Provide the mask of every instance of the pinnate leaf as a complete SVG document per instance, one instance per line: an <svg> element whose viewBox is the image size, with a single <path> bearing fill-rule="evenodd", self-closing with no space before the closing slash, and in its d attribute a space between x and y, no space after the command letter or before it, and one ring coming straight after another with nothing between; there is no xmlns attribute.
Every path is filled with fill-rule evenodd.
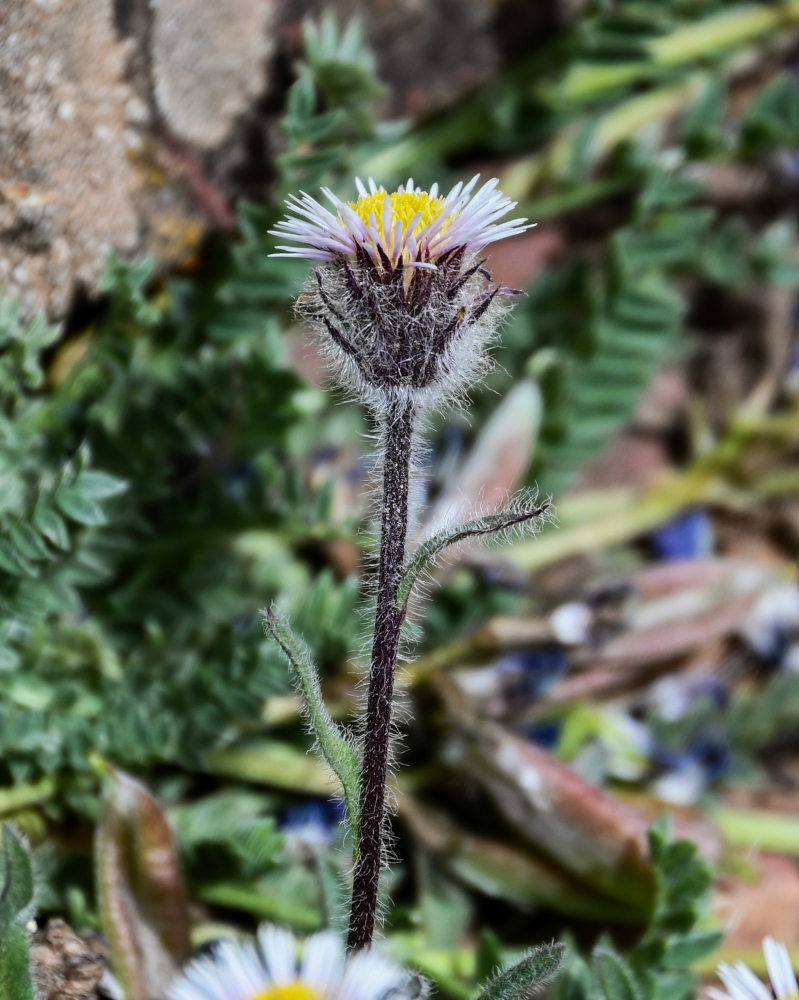
<svg viewBox="0 0 799 1000"><path fill-rule="evenodd" d="M612 948L607 945L600 945L594 950L592 965L592 969L596 984L598 995L606 1000L642 1000L641 992L636 982L631 969L621 956Z"/></svg>

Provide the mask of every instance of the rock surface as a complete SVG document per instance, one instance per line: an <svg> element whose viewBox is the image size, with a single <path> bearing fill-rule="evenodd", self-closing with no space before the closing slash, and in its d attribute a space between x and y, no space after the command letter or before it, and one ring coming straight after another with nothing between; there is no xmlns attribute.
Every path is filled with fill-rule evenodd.
<svg viewBox="0 0 799 1000"><path fill-rule="evenodd" d="M0 287L19 300L28 314L44 309L57 318L66 312L77 289L98 290L109 253L133 254L144 249L169 258L170 228L191 231L192 217L188 199L179 196L178 186L165 187L147 163L148 110L125 79L128 45L115 36L108 0L6 0L0 22L0 186Z"/></svg>
<svg viewBox="0 0 799 1000"><path fill-rule="evenodd" d="M193 254L209 226L234 226L233 204L242 193L256 199L266 194L279 135L276 125L293 61L301 55L301 20L331 9L341 22L360 15L387 91L379 110L382 117L423 115L440 109L491 78L510 51L508 40L521 33L537 36L519 0L391 0L370 4L353 0L126 0L2 0L0 18L0 293L20 300L27 315L45 309L53 319L67 314L77 294L96 295L111 251L130 258L148 254L167 267ZM541 7L549 24L562 5L552 0Z"/></svg>
<svg viewBox="0 0 799 1000"><path fill-rule="evenodd" d="M50 919L44 927L36 932L31 943L31 959L34 983L39 1000L93 1000L100 996L99 989L106 972L105 962L98 948L78 936L62 919Z"/></svg>

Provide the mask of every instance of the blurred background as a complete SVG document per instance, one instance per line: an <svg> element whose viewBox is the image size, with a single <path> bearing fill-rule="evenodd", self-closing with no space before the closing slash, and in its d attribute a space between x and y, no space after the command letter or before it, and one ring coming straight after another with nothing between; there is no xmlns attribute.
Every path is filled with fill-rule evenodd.
<svg viewBox="0 0 799 1000"><path fill-rule="evenodd" d="M607 933L625 955L690 930L689 943L646 996L691 996L689 974L710 975L719 957L756 957L766 932L799 949L799 548L799 265L796 224L799 183L799 2L710 0L399 0L370 4L273 0L5 0L0 20L0 811L36 844L41 914L62 916L77 933L115 936L101 917L91 847L98 824L107 844L144 820L120 791L126 771L155 793L176 833L195 945L268 917L307 932L337 918L337 875L347 869L336 790L306 736L282 658L263 634L257 611L276 600L317 655L332 712L347 723L359 707L372 461L366 414L327 388L323 361L291 312L308 270L299 262L267 258L286 194L330 185L344 199L355 195L354 176L445 187L478 172L493 177L538 227L490 249L488 265L498 281L525 289L495 351L496 368L462 411L432 417L420 534L530 484L553 496L559 518L538 537L497 548L460 549L439 571L418 620L418 658L401 676L404 721L387 936L398 955L422 968L445 996L466 1000L488 968L514 949L567 934L576 968ZM670 868L647 844L647 828L665 812L715 873L683 859ZM140 898L139 857L133 849L113 859L99 851L99 873ZM568 997L603 995L575 972Z"/></svg>

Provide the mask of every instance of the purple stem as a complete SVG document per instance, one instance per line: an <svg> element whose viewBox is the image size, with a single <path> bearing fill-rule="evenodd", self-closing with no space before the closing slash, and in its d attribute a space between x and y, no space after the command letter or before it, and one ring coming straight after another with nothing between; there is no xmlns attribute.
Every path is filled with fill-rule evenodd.
<svg viewBox="0 0 799 1000"><path fill-rule="evenodd" d="M408 502L413 433L414 403L396 400L389 405L385 425L381 537L375 624L372 648L362 772L360 833L355 864L348 941L349 950L354 951L371 946L375 926L380 875L384 856L385 790L389 761L394 680L405 609L397 607L397 597L405 560L405 548L408 523Z"/></svg>

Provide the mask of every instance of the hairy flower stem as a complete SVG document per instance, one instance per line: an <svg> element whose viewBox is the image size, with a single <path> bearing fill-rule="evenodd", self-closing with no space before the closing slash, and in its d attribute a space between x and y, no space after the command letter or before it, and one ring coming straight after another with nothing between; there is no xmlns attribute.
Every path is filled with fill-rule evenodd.
<svg viewBox="0 0 799 1000"><path fill-rule="evenodd" d="M348 939L348 947L351 952L371 945L375 925L380 873L382 868L386 781L389 761L393 691L398 651L406 608L397 606L397 597L403 571L408 520L408 506L414 411L414 403L396 401L389 406L385 421L381 537L375 624L372 648L362 772L360 830L355 867Z"/></svg>

